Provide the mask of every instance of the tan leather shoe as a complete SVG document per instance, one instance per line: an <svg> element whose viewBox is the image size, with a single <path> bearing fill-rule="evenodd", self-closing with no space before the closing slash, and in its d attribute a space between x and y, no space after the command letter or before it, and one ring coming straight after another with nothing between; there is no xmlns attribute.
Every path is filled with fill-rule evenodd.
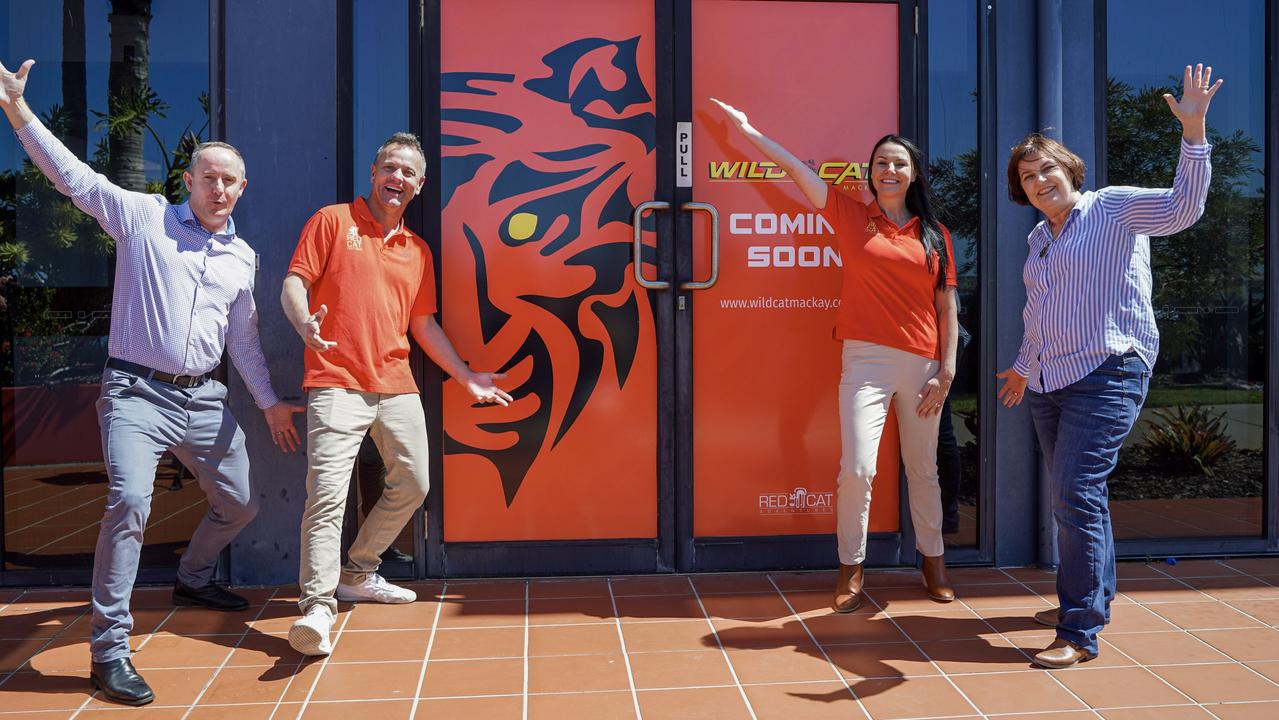
<svg viewBox="0 0 1279 720"><path fill-rule="evenodd" d="M923 582L929 597L938 602L948 603L955 599L955 593L947 578L945 567L944 555L934 557L922 556L922 572Z"/></svg>
<svg viewBox="0 0 1279 720"><path fill-rule="evenodd" d="M833 610L838 613L851 613L859 607L863 600L863 564L846 565L841 563L839 569L836 587L832 603Z"/></svg>
<svg viewBox="0 0 1279 720"><path fill-rule="evenodd" d="M1054 607L1035 613L1033 618L1036 623L1051 627L1056 627L1059 622L1060 616L1059 608Z"/></svg>
<svg viewBox="0 0 1279 720"><path fill-rule="evenodd" d="M1064 669L1081 662L1085 662L1096 657L1094 653L1089 653L1079 648L1072 643L1061 639L1056 639L1049 647L1034 656L1034 662L1042 667L1049 669Z"/></svg>

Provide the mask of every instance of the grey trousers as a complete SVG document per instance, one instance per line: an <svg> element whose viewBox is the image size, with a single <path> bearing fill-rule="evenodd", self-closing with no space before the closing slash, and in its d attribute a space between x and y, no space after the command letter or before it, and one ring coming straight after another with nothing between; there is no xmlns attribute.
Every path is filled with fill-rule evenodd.
<svg viewBox="0 0 1279 720"><path fill-rule="evenodd" d="M167 449L195 474L210 503L208 512L197 527L179 565L177 578L190 587L202 587L211 580L219 554L257 512L258 503L250 488L249 465L243 433L226 406L226 386L211 380L189 390L112 369L105 369L97 408L108 482L107 502L95 550L92 593L92 660L99 663L129 656L128 635L134 625L129 605L149 514L158 461Z"/></svg>

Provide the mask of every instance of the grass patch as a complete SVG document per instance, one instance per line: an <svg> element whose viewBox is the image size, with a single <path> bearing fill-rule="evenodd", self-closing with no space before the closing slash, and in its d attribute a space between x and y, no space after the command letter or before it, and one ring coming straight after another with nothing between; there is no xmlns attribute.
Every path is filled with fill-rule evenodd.
<svg viewBox="0 0 1279 720"><path fill-rule="evenodd" d="M1215 386L1176 386L1172 387L1151 387L1144 406L1148 408L1183 406L1241 404L1261 404L1263 400L1263 391Z"/></svg>
<svg viewBox="0 0 1279 720"><path fill-rule="evenodd" d="M977 408L977 395L972 393L964 394L952 394L950 397L951 408L953 413L967 414L975 412Z"/></svg>
<svg viewBox="0 0 1279 720"><path fill-rule="evenodd" d="M1144 404L1144 408L1157 408L1181 406L1244 404L1263 404L1263 391L1215 386L1165 386L1151 388ZM952 411L956 413L971 413L977 410L977 395L972 393L950 395Z"/></svg>

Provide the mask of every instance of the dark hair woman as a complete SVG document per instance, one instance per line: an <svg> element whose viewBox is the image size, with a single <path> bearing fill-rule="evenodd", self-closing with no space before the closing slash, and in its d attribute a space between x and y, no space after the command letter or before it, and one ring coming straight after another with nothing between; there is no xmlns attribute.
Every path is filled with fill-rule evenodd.
<svg viewBox="0 0 1279 720"><path fill-rule="evenodd" d="M1222 81L1211 84L1211 67L1185 67L1183 98L1164 97L1183 129L1179 161L1172 189L1147 189L1114 186L1083 193L1084 163L1061 143L1034 132L1012 148L1007 171L1012 201L1037 208L1045 218L1028 235L1029 250L1023 273L1027 296L1023 314L1024 339L1013 366L997 375L1005 381L998 394L1005 407L1019 404L1025 394L1047 468L1057 529L1059 607L1036 614L1037 622L1056 627L1057 640L1034 657L1037 665L1059 669L1097 656L1098 634L1109 620L1109 606L1116 592L1115 550L1107 502L1107 479L1143 404L1160 340L1151 301L1152 276L1149 236L1171 235L1193 225L1202 214L1210 179L1210 146L1206 143L1205 114Z"/></svg>
<svg viewBox="0 0 1279 720"><path fill-rule="evenodd" d="M945 574L941 505L936 465L939 414L954 377L957 334L955 273L949 232L935 218L922 154L911 142L897 135L886 135L874 145L870 158L870 188L876 200L869 204L832 189L810 167L750 125L744 113L715 99L736 128L769 159L780 166L835 229L843 267L842 297L833 335L843 343L842 372L839 387L841 458L837 492L837 530L840 567L832 605L837 612L851 612L861 604L867 521L880 441L890 405L895 405L917 549L923 557L923 581L930 598L946 603L955 598Z"/></svg>

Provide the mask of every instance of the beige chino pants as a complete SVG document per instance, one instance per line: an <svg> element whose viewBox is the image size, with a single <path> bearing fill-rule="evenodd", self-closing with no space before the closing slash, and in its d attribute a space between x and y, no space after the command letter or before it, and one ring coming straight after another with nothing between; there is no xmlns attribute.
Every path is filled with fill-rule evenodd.
<svg viewBox="0 0 1279 720"><path fill-rule="evenodd" d="M856 564L865 561L867 541L867 524L881 438L890 403L895 409L900 436L901 454L908 482L908 499L918 552L929 557L943 555L942 514L936 457L940 416L918 417L919 395L925 384L938 370L938 361L870 342L844 340L839 400L842 453L837 492L837 532L839 557L842 564ZM884 478L895 485L898 478Z"/></svg>
<svg viewBox="0 0 1279 720"><path fill-rule="evenodd" d="M301 594L299 604L303 613L319 602L336 615L335 590L338 582L357 585L380 566L380 556L398 536L426 496L429 485L428 438L419 394L378 394L338 388L311 389L308 399L307 418L308 471L306 485L308 495L301 526L300 578ZM346 566L340 568L341 531L354 462L366 432L372 436L387 468L384 492L361 526L349 553Z"/></svg>

